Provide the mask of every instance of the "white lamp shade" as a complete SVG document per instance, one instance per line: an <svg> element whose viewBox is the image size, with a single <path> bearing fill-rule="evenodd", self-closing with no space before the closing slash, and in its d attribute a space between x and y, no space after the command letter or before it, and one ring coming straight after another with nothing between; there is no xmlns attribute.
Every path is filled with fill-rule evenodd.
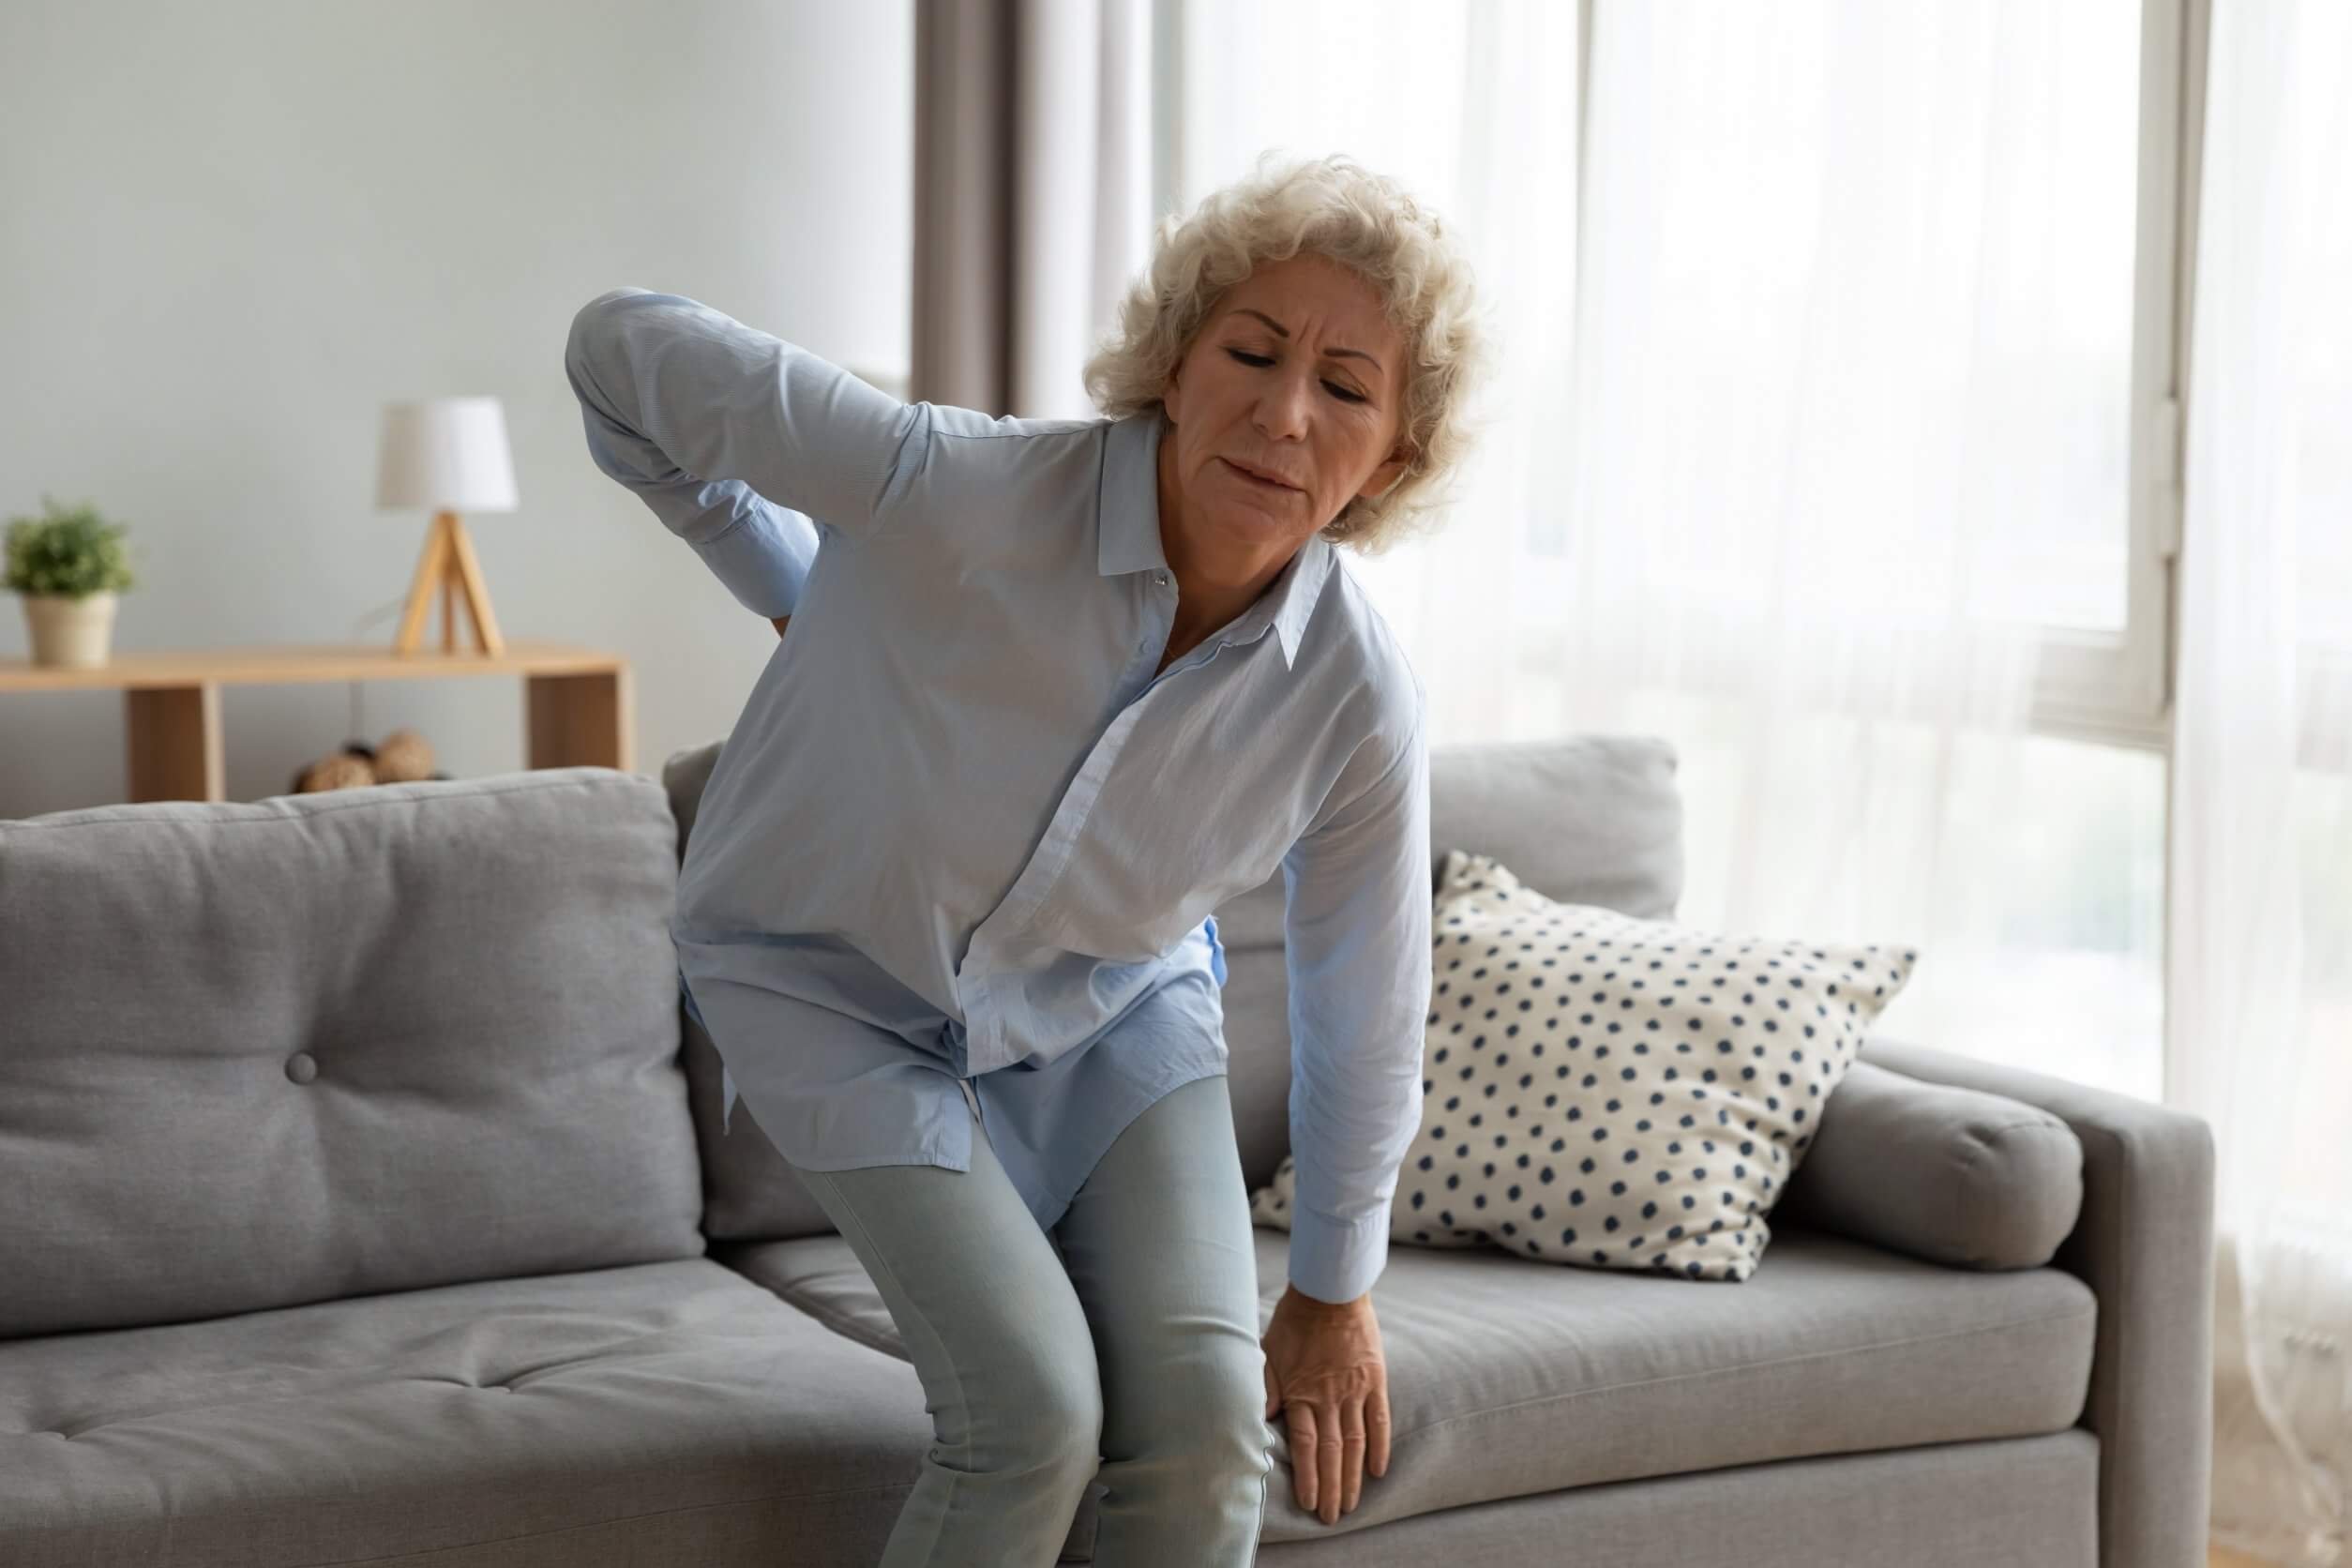
<svg viewBox="0 0 2352 1568"><path fill-rule="evenodd" d="M495 397L457 397L385 404L381 430L377 491L377 508L461 512L513 511L519 505L502 403Z"/></svg>

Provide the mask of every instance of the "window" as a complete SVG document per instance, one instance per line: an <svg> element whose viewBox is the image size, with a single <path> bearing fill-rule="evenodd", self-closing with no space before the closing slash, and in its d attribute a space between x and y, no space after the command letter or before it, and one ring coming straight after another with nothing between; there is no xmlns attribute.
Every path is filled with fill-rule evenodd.
<svg viewBox="0 0 2352 1568"><path fill-rule="evenodd" d="M1805 585L1822 596L1900 596L1913 581L1941 599L1949 574L1963 574L1972 612L2034 640L2041 671L2036 726L2051 732L2162 743L2165 571L2178 518L2174 267L2178 8L2164 0L2070 0L2065 6L1817 0L1733 8L1687 0L1597 1L1592 11L1578 273L1589 361L1608 367L1612 384L1580 403L1591 465L1613 518L1655 505L1732 512L1756 495L1779 495L1841 541L1836 572ZM1730 546L1652 566L1735 602L1772 563L1749 556Z"/></svg>
<svg viewBox="0 0 2352 1568"><path fill-rule="evenodd" d="M2182 93L2188 0L1777 0L1768 8L1658 0L1550 5L1162 0L1161 208L1187 208L1268 146L1349 153L1512 242L1480 249L1481 274L1510 294L1515 443L1481 503L1514 519L1515 541L1463 540L1459 559L1412 564L1445 584L1382 602L1438 693L1461 667L1479 666L1477 726L1492 733L1557 733L1562 722L1666 734L1682 751L1688 879L1681 917L1853 940L1915 937L1937 955L1886 1017L1888 1033L2148 1095L2162 1094L2165 728L2170 575L2178 559L2181 199L2195 165ZM1828 671L1802 743L1760 744L1751 715L1696 689L1765 646ZM1714 630L1675 644L1675 683L1649 687L1646 657L1626 661L1626 701L1606 716L1558 677L1577 641L1640 649L1648 610L1669 600ZM1888 669L1952 712L1973 683L2030 692L2031 741L1978 744L1951 727L1911 723L1872 686ZM1905 626L1941 615L1955 580L1980 642L1932 669L1912 658ZM1929 840L1985 869L1912 895L1892 859ZM1474 601L1494 626L1485 646L1428 623ZM1640 582L1624 607L1576 597L1580 581ZM1850 878L1853 856L1890 859L1886 874ZM1870 887L1869 911L1841 909L1839 888ZM1378 597L1385 564L1358 565ZM2026 675L1983 681L1984 660ZM1513 680L1489 678L1507 646Z"/></svg>

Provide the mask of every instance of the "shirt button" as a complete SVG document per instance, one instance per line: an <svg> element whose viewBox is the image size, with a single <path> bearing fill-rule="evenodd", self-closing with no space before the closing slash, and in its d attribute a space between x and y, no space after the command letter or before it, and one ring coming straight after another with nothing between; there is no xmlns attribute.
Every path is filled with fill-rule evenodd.
<svg viewBox="0 0 2352 1568"><path fill-rule="evenodd" d="M1166 585L1168 580L1165 573L1155 575L1155 582L1160 585Z"/></svg>

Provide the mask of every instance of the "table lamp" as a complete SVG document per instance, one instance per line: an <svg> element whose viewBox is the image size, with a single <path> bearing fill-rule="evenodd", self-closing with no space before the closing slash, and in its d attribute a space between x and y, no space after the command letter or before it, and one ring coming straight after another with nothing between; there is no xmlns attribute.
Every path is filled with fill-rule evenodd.
<svg viewBox="0 0 2352 1568"><path fill-rule="evenodd" d="M461 596L471 617L479 652L495 656L505 652L476 554L458 515L460 511L513 511L518 498L502 404L495 397L457 397L385 404L381 430L377 491L378 510L430 508L434 512L394 645L395 653L415 655L437 587L443 599L443 652L457 651L456 608Z"/></svg>

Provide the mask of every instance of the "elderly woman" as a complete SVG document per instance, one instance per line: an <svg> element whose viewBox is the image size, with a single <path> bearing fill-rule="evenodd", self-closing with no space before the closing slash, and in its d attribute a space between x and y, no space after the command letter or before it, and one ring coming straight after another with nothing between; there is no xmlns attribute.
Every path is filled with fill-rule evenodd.
<svg viewBox="0 0 2352 1568"><path fill-rule="evenodd" d="M617 288L578 311L565 354L595 461L691 544L737 599L783 633L707 781L682 869L673 932L686 1000L725 1060L728 1111L739 1096L870 1274L920 1377L936 1435L888 1544L887 1565L1050 1562L1090 1483L1102 1484L1095 1560L1120 1567L1253 1561L1272 1465L1267 1421L1285 1413L1297 1503L1332 1524L1390 1462L1390 1408L1370 1288L1383 1268L1396 1168L1419 1124L1432 920L1423 688L1337 551L1385 548L1421 517L1465 441L1462 402L1486 351L1468 270L1438 221L1385 179L1338 158L1260 168L1163 234L1087 382L1105 419L1033 421L887 397L815 354L679 295ZM1217 905L1284 873L1298 1188L1286 1289L1261 1338L1249 1207L1226 1085Z"/></svg>

